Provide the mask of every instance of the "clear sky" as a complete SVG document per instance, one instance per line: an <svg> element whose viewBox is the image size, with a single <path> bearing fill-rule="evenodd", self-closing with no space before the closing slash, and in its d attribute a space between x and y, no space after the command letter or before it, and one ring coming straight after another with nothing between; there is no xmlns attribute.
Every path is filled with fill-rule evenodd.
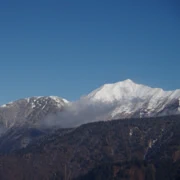
<svg viewBox="0 0 180 180"><path fill-rule="evenodd" d="M44 95L54 95L61 96L69 100L75 100L105 83L111 83L123 80L129 78L136 82L148 85L154 87L161 87L168 90L180 88L180 0L66 0L4 0L0 0L0 104L6 103L10 101L25 97Z"/></svg>

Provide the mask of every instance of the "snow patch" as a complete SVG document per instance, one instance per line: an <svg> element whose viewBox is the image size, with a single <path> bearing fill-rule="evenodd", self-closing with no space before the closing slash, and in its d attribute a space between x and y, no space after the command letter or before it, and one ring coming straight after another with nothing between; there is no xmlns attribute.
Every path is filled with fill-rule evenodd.
<svg viewBox="0 0 180 180"><path fill-rule="evenodd" d="M4 108L9 107L11 107L9 106L13 104L13 102L9 102L9 103L2 105L0 107Z"/></svg>
<svg viewBox="0 0 180 180"><path fill-rule="evenodd" d="M130 129L129 134L129 136L132 136L133 134L133 129Z"/></svg>

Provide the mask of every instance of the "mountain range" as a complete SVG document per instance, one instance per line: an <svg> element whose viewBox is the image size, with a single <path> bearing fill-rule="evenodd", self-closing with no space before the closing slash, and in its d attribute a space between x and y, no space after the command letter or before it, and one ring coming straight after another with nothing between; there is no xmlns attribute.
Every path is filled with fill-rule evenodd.
<svg viewBox="0 0 180 180"><path fill-rule="evenodd" d="M80 99L74 102L70 102L65 99L58 97L54 96L44 97L34 97L22 99L0 106L0 114L1 132L14 126L18 126L27 125L40 128L46 126L74 127L85 123L103 120L107 120L129 118L134 118L153 117L180 114L180 90L169 91L165 91L159 88L152 88L144 85L138 84L129 79L112 84L106 84L95 90L89 94L80 98Z"/></svg>
<svg viewBox="0 0 180 180"><path fill-rule="evenodd" d="M103 179L151 180L159 179L170 180L175 180L180 178L180 120L180 90L168 91L158 88L152 88L141 84L137 84L131 80L130 79L112 84L106 84L75 101L71 102L63 98L55 96L49 96L31 97L17 100L0 106L0 179L4 179L8 180L15 179L60 179L65 180L78 179Z"/></svg>

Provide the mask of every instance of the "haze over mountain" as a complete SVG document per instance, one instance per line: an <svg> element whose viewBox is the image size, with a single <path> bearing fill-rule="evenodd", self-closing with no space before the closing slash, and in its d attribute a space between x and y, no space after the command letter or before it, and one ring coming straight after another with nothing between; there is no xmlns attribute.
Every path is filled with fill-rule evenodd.
<svg viewBox="0 0 180 180"><path fill-rule="evenodd" d="M0 120L4 127L5 128L11 128L14 126L30 125L33 126L40 126L41 122L49 113L53 114L63 110L63 107L69 102L66 100L58 97L52 96L48 96L50 97L34 97L22 99L3 105L0 108Z"/></svg>
<svg viewBox="0 0 180 180"><path fill-rule="evenodd" d="M95 90L89 94L80 98L77 102L70 102L63 112L58 113L58 117L52 115L50 119L46 119L49 124L53 122L62 127L72 127L80 125L85 123L97 121L102 120L107 120L129 118L134 118L151 117L173 115L180 113L180 90L169 91L165 91L159 88L152 88L144 85L138 84L129 79L112 84L106 84Z"/></svg>
<svg viewBox="0 0 180 180"><path fill-rule="evenodd" d="M112 84L106 84L95 90L89 94L80 98L78 101L72 102L68 102L67 100L57 97L53 96L47 97L35 97L22 99L2 106L0 108L0 120L3 127L8 128L24 123L36 126L44 125L49 126L72 127L80 125L89 122L103 120L107 120L129 118L135 118L150 117L171 115L180 114L180 90L169 91L165 91L159 88L152 88L144 85L138 84L129 79Z"/></svg>

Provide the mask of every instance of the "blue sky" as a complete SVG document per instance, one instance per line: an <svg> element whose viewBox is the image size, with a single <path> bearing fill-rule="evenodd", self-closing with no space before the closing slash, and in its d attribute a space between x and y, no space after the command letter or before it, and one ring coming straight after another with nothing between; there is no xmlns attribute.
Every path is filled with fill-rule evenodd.
<svg viewBox="0 0 180 180"><path fill-rule="evenodd" d="M0 104L24 97L44 95L54 95L61 96L70 100L76 100L82 95L86 94L105 83L110 83L120 81L128 78L133 80L138 83L146 84L153 87L161 87L167 90L180 88L180 10L180 2L177 0L154 0L150 1L146 0L107 0L36 0L26 1L2 0L0 3L0 80L1 84L0 93Z"/></svg>

